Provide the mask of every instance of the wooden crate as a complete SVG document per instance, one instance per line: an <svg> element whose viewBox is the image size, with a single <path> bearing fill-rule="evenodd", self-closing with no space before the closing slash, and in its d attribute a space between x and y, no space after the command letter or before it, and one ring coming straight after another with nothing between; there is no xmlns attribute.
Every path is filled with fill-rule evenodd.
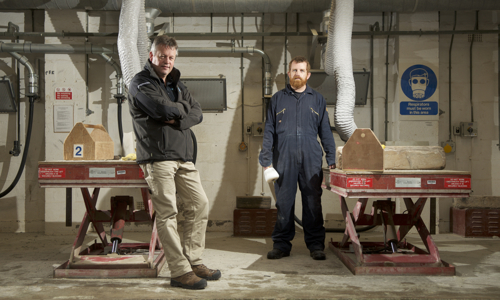
<svg viewBox="0 0 500 300"><path fill-rule="evenodd" d="M64 160L99 160L114 159L114 143L105 129L103 125L96 125L84 124L78 121L64 141ZM89 133L88 128L94 129Z"/></svg>

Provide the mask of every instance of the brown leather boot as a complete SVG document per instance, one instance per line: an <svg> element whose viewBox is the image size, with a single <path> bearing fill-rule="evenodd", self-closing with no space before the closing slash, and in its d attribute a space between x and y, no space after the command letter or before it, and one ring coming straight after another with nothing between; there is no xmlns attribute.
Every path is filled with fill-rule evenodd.
<svg viewBox="0 0 500 300"><path fill-rule="evenodd" d="M197 276L201 278L203 278L207 280L218 280L221 276L221 272L218 270L213 270L206 267L205 265L201 264L202 265L198 265L192 266L192 269Z"/></svg>
<svg viewBox="0 0 500 300"><path fill-rule="evenodd" d="M199 277L193 272L189 272L181 276L175 278L171 278L171 286L174 287L181 287L187 289L203 289L207 286L207 282L206 280Z"/></svg>

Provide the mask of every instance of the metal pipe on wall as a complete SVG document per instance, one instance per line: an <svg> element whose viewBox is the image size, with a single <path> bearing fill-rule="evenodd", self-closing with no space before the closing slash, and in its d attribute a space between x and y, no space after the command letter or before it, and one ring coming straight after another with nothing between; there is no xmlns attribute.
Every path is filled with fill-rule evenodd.
<svg viewBox="0 0 500 300"><path fill-rule="evenodd" d="M90 43L78 45L62 44L44 44L26 43L20 44L4 43L0 43L0 52L34 53L57 54L99 54L101 53L118 54L117 44L109 45L94 45Z"/></svg>
<svg viewBox="0 0 500 300"><path fill-rule="evenodd" d="M312 36L312 32L247 32L243 33L205 32L192 32L176 33L172 32L167 35L174 37L199 37L210 38L223 37L228 39L232 38L249 37L263 37L300 36ZM0 32L0 37L10 38L21 37L117 37L119 33L97 33L75 32ZM390 31L391 36L434 35L461 34L499 34L500 30L496 29L497 30L459 30L453 31L449 30L431 31ZM387 36L389 32L383 30L381 31L353 31L351 36ZM318 37L326 37L327 35L323 32L318 32Z"/></svg>
<svg viewBox="0 0 500 300"><path fill-rule="evenodd" d="M240 152L241 151L247 151L248 149L248 145L244 142L245 134L245 111L244 90L244 74L243 57L243 53L241 53L240 58L240 71L241 99L242 111L241 138L241 143L239 147ZM241 33L245 32L244 31L244 15L242 12L241 17ZM239 46L243 47L244 39L242 36L241 41L241 45ZM249 163L247 171L249 172ZM249 191L248 189L247 194L248 196Z"/></svg>
<svg viewBox="0 0 500 300"><path fill-rule="evenodd" d="M451 64L452 60L451 57L453 45L454 37L454 35L452 35L449 50L449 62L448 60L449 66L449 82L448 86L449 96L449 103L448 109L449 109L448 113L449 121L449 141L453 140L452 139L452 117L451 111L452 113L451 106L451 100L452 102L451 93L452 89L451 88L451 75L452 73L451 68L452 68ZM455 10L454 17L454 22L453 29L454 31L456 27L457 13Z"/></svg>
<svg viewBox="0 0 500 300"><path fill-rule="evenodd" d="M103 53L108 54L118 54L117 45L95 45L88 43L84 45L59 44L55 45L49 44L36 44L32 43L16 44L9 43L9 44L0 42L0 52L11 52L34 53L63 54L84 54L86 53L99 54ZM272 96L271 75L271 64L269 56L262 50L251 47L243 47L239 48L235 47L201 47L199 48L189 47L179 48L179 53L248 53L250 54L255 53L260 55L264 62L264 76L263 80L264 84L264 90L265 96Z"/></svg>
<svg viewBox="0 0 500 300"><path fill-rule="evenodd" d="M474 118L473 101L473 52L473 47L475 36L475 34L473 34L471 39L470 52L469 58L470 62L470 89L470 96L471 116L471 122L474 122ZM478 11L476 11L475 28L477 31L478 27Z"/></svg>
<svg viewBox="0 0 500 300"><path fill-rule="evenodd" d="M389 124L388 117L388 85L389 77L388 79L389 73L388 75L389 69L389 64L388 60L389 56L389 40L390 36L388 33L386 41L386 63L385 61L386 69L386 75L385 96L385 116L384 125L385 141L389 140L388 139L388 122ZM392 11L391 13L390 11L390 24L389 22L388 32L390 32L392 27L393 15Z"/></svg>
<svg viewBox="0 0 500 300"><path fill-rule="evenodd" d="M20 92L21 94L20 87L20 64L18 60L16 60L16 76L17 82L16 86L17 91L16 95L17 101L17 138L14 142L14 146L13 150L9 151L9 155L10 154L14 156L19 156L21 147L21 121L20 98ZM19 26L9 21L8 26L8 32L19 32ZM19 37L16 37L15 41L18 45L19 41Z"/></svg>
<svg viewBox="0 0 500 300"><path fill-rule="evenodd" d="M185 1L171 0L145 0L146 6L156 8L167 14L176 13L190 14L213 13L285 13L302 13L323 12L330 4L330 0L257 0L236 1L232 0L190 0L187 6ZM480 1L474 0L448 1L424 0L369 0L354 0L355 12L375 12L388 11L409 13L413 12L434 11L453 11L458 7L462 10L500 10L500 0L484 0ZM94 0L90 1L72 0L16 0L14 6L13 1L0 1L0 9L43 9L47 10L56 9L60 10L65 9L111 10L120 10L123 1L111 0Z"/></svg>

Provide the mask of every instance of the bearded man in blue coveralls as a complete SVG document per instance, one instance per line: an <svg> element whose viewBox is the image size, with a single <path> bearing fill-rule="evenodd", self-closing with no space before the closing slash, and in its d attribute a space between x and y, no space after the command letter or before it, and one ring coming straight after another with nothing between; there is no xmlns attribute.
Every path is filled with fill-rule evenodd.
<svg viewBox="0 0 500 300"><path fill-rule="evenodd" d="M319 134L330 170L335 168L335 143L331 129L325 100L322 95L307 85L307 81L311 75L309 63L305 57L294 57L290 62L288 74L291 83L286 88L273 95L268 108L264 134L263 145L259 158L259 162L265 169L274 167L280 176L275 183L276 204L278 215L272 236L273 242L273 249L267 255L267 259L279 259L290 255L295 232L294 217L297 182L301 192L303 209L302 220L305 242L312 258L316 260L322 260L326 258L324 251L325 245L325 232L321 201L323 172L322 171L323 151L317 139Z"/></svg>

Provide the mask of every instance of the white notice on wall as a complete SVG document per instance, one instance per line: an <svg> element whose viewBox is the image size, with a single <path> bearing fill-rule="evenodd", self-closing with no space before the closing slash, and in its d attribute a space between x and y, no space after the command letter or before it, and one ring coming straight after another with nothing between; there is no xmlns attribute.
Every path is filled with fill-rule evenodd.
<svg viewBox="0 0 500 300"><path fill-rule="evenodd" d="M395 178L395 187L398 188L421 188L421 178Z"/></svg>
<svg viewBox="0 0 500 300"><path fill-rule="evenodd" d="M73 121L73 105L55 105L54 108L53 117L54 125L54 132L70 132L74 126Z"/></svg>

